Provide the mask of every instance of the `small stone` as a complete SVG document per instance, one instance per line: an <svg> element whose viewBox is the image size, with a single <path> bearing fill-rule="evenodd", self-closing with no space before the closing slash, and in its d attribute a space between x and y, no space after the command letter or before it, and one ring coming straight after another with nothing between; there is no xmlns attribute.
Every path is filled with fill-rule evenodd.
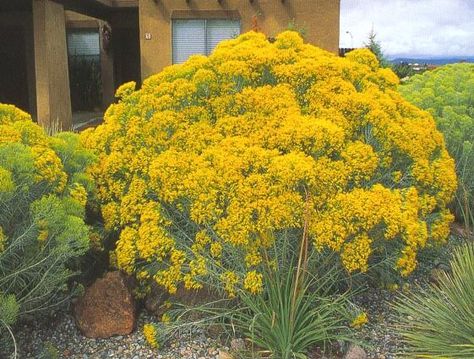
<svg viewBox="0 0 474 359"><path fill-rule="evenodd" d="M213 347L209 347L211 348L208 348L207 353L209 355L215 355L217 354L217 350Z"/></svg>
<svg viewBox="0 0 474 359"><path fill-rule="evenodd" d="M367 359L367 355L364 349L363 350L360 346L353 344L351 344L348 350L344 356L343 358L346 359Z"/></svg>
<svg viewBox="0 0 474 359"><path fill-rule="evenodd" d="M230 348L234 351L242 351L246 349L245 341L243 339L239 338L235 338L231 340L230 344Z"/></svg>
<svg viewBox="0 0 474 359"><path fill-rule="evenodd" d="M219 350L219 352L218 359L234 359L234 357L229 353L225 351L221 350Z"/></svg>

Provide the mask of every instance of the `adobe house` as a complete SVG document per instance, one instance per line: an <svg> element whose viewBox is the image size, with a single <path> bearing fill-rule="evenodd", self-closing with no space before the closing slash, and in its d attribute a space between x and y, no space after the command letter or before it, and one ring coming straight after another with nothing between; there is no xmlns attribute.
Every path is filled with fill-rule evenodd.
<svg viewBox="0 0 474 359"><path fill-rule="evenodd" d="M340 0L0 0L0 102L12 103L31 113L36 120L44 126L68 129L72 127L72 112L77 110L78 105L88 93L98 101L88 103L103 110L112 102L115 88L123 82L134 80L138 82L169 65L182 62L194 53L209 54L219 41L234 37L241 33L257 28L271 38L292 24L305 30L305 36L307 41L337 54L339 45Z"/></svg>

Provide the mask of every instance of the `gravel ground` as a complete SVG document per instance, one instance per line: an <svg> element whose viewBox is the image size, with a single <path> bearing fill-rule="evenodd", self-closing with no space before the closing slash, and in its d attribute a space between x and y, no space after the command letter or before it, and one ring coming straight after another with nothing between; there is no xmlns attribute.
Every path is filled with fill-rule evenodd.
<svg viewBox="0 0 474 359"><path fill-rule="evenodd" d="M70 314L64 312L48 322L42 322L30 323L17 329L17 342L19 349L18 359L26 359L51 358L40 354L49 346L57 350L59 358L84 359L103 359L107 358L140 359L154 358L165 359L219 359L219 350L228 352L229 348L212 339L208 338L204 332L199 331L173 338L167 346L158 350L154 350L149 347L144 338L141 329L144 323L155 321L154 317L146 313L142 313L139 318L137 328L130 336L117 336L107 339L90 339L81 335L74 322L74 317ZM392 311L387 301L392 300L396 293L385 290L371 289L357 297L357 303L366 309L370 318L369 323L359 330L359 338L367 344L365 349L370 359L389 359L400 358L395 354L402 349L398 338L389 326Z"/></svg>
<svg viewBox="0 0 474 359"><path fill-rule="evenodd" d="M396 334L391 327L393 323L393 310L390 306L390 302L394 302L393 301L398 292L393 292L381 289L371 289L357 297L356 301L360 306L366 310L369 319L368 323L361 328L358 333L358 337L367 345L365 349L369 358L374 359L391 359L404 357L398 353L403 352L403 345L400 339Z"/></svg>
<svg viewBox="0 0 474 359"><path fill-rule="evenodd" d="M142 359L150 358L171 359L181 358L186 359L218 359L220 349L229 350L225 347L220 347L216 341L207 337L203 332L198 332L172 339L166 347L155 351L149 347L144 338L141 329L146 322L154 321L153 317L143 313L139 318L137 330L129 336L117 336L107 339L91 339L83 337L75 325L72 315L64 313L58 318L47 323L31 323L20 328L17 332L17 342L19 349L18 359L40 359L42 351L49 346L58 350L58 358L85 359L103 359L107 358Z"/></svg>
<svg viewBox="0 0 474 359"><path fill-rule="evenodd" d="M41 356L41 352L48 346L57 349L58 358L97 359L107 358L134 359L150 358L169 359L219 359L219 351L229 352L229 348L223 345L214 339L209 339L205 332L197 331L171 339L168 345L158 350L151 349L147 344L142 333L143 324L155 321L154 317L144 312L140 315L136 331L128 336L118 336L107 339L89 339L82 336L75 325L73 316L67 312L60 312L55 319L45 322L30 323L17 329L17 342L19 350L18 359L48 359L52 356ZM392 328L394 311L389 305L399 293L379 288L371 288L354 298L357 305L366 310L370 321L358 331L358 337L363 343L369 359L388 359L403 358L403 344ZM418 285L425 286L430 277L430 271L433 267L432 258L424 261L429 266L423 266L410 280L410 290L415 290ZM442 257L449 258L449 247Z"/></svg>

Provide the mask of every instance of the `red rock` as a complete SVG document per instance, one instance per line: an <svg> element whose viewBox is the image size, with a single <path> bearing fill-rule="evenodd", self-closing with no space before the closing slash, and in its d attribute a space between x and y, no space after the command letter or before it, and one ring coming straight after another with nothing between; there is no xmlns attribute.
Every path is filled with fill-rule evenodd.
<svg viewBox="0 0 474 359"><path fill-rule="evenodd" d="M107 338L116 335L126 335L131 333L135 327L136 317L136 308L128 279L120 272L116 271L107 273L103 278L98 279L88 288L87 288L83 297L79 299L75 306L75 314L76 322L80 330L86 337L93 338Z"/></svg>

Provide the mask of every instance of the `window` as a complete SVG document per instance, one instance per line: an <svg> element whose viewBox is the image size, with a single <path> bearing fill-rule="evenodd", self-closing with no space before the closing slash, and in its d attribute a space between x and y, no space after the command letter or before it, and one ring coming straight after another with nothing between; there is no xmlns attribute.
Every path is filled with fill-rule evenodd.
<svg viewBox="0 0 474 359"><path fill-rule="evenodd" d="M240 34L240 20L202 20L194 19L192 20L173 20L173 32L172 39L173 63L181 63L186 61L188 57L194 54L198 54L209 55L217 45L221 41L234 38Z"/></svg>
<svg viewBox="0 0 474 359"><path fill-rule="evenodd" d="M98 30L72 30L68 32L67 37L68 52L70 56L93 56L95 57L100 55L99 33Z"/></svg>

